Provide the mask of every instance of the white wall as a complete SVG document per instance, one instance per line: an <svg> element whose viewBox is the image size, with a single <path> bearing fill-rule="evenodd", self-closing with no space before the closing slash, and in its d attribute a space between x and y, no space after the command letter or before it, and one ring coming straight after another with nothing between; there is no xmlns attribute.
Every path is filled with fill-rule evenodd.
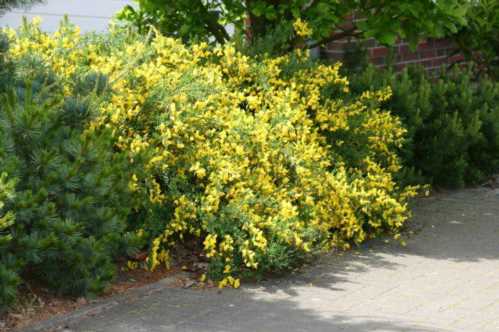
<svg viewBox="0 0 499 332"><path fill-rule="evenodd" d="M45 0L43 4L38 4L26 10L21 8L13 10L0 17L0 26L18 27L22 21L22 17L25 16L29 19L38 16L42 18L42 30L50 32L55 31L64 15L68 14L71 22L81 27L81 31L102 31L106 30L110 18L127 4L132 4L132 0Z"/></svg>

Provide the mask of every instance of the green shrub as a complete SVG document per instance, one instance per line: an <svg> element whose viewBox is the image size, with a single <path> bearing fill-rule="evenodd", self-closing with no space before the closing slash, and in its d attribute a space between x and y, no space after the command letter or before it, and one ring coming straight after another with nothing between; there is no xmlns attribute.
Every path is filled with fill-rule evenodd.
<svg viewBox="0 0 499 332"><path fill-rule="evenodd" d="M237 286L239 277L289 269L309 255L334 247L348 247L384 232L396 233L408 217L407 200L413 190L399 187L392 178L400 167L394 149L402 143L404 131L398 119L372 105L374 100L389 98L389 91L369 92L351 102L343 102L349 95L348 80L338 74L339 67L322 66L312 62L300 52L290 56L257 60L244 56L229 45L213 49L198 44L189 49L179 42L157 35L148 40L118 31L104 40L90 41L91 46L67 48L69 62L60 72L72 67L100 70L109 77L114 93L110 102L103 104L96 126L114 128L117 144L137 166L130 184L138 198L133 206L140 219L138 232L150 241L149 268L168 263L171 249L189 239L202 246L209 263L208 276L223 285ZM89 49L93 50L90 57L82 57ZM37 48L41 53L53 51Z"/></svg>
<svg viewBox="0 0 499 332"><path fill-rule="evenodd" d="M6 35L0 32L0 92L4 92L7 88L11 78L12 74L12 64L8 60L7 56L7 52L9 47L9 41Z"/></svg>
<svg viewBox="0 0 499 332"><path fill-rule="evenodd" d="M15 186L8 187L13 190L16 197L5 202L5 208L15 213L15 223L2 224L2 231L9 231L11 240L1 245L2 259L0 270L0 282L7 285L0 294L0 301L4 304L12 301L19 278L16 274L33 278L59 293L73 295L82 295L100 292L114 276L115 268L114 258L134 249L129 242L133 239L126 231L129 212L127 161L123 155L115 152L110 131L101 130L97 135L85 130L96 114L96 108L110 93L102 76L90 72L74 77L75 83L74 90L69 91L54 72L39 58L31 54L15 60L9 87L1 96L0 113L0 170L17 179Z"/></svg>
<svg viewBox="0 0 499 332"><path fill-rule="evenodd" d="M314 40L309 44L318 46L326 44L332 40L341 40L347 38L373 38L383 44L394 45L399 37L404 39L414 46L424 37L441 37L456 30L466 23L464 17L469 4L468 0L448 0L444 1L424 0L415 1L411 0L385 1L361 0L314 0L310 1L298 0L277 1L273 0L236 1L232 0L202 1L196 0L136 0L136 6L127 5L118 16L123 20L130 22L142 32L147 32L151 25L166 35L181 39L188 44L201 41L223 43L241 39L254 51L269 52L268 54L283 54L295 48L301 48L307 41ZM346 21L353 13L358 19Z"/></svg>
<svg viewBox="0 0 499 332"><path fill-rule="evenodd" d="M21 7L28 7L42 1L38 0L3 0L1 1L0 2L0 15L2 15L6 12L13 9Z"/></svg>
<svg viewBox="0 0 499 332"><path fill-rule="evenodd" d="M15 221L15 216L12 211L5 209L5 204L13 199L15 183L13 179L9 179L7 173L0 173L0 313L2 312L2 308L14 301L17 287L19 283L19 278L17 274L16 263L16 258L6 249L12 239L12 235L10 230Z"/></svg>
<svg viewBox="0 0 499 332"><path fill-rule="evenodd" d="M15 214L5 206L14 200L15 190L15 179L9 175L15 168L15 164L13 164L11 158L8 158L3 144L0 144L0 314L2 313L2 309L14 301L18 285L20 281L17 272L17 259L7 250L12 237L11 228L15 221ZM8 45L8 38L0 32L0 94L5 92L12 81L13 69L12 64L7 57ZM4 141L5 137L0 134L0 142Z"/></svg>
<svg viewBox="0 0 499 332"><path fill-rule="evenodd" d="M485 77L474 81L473 68L454 68L435 77L428 73L422 68L409 68L398 74L389 70L380 70L370 66L364 72L354 75L351 81L353 90L360 91L388 86L392 87L393 97L385 102L383 106L401 118L408 131L405 147L399 152L406 167L405 179L411 182L430 182L437 186L452 187L461 187L465 185L478 183L499 170L499 84Z"/></svg>
<svg viewBox="0 0 499 332"><path fill-rule="evenodd" d="M25 271L66 294L101 290L113 272L112 258L137 241L149 252L147 262L150 269L169 262L174 247L188 243L200 248L209 263L208 276L223 286L238 287L240 277L290 269L309 256L333 248L347 248L385 232L396 235L409 216L407 201L414 193L413 188L400 187L393 179L401 167L395 151L401 145L405 131L397 118L377 107L377 103L390 97L390 90L368 91L352 98L346 78L339 75L339 66L327 66L314 63L300 50L288 56L257 60L238 53L232 45L211 49L205 43L188 47L176 40L152 34L148 38L119 29L106 35L80 35L79 30L66 22L56 34L49 36L34 25L25 25L19 33L7 31L12 46L9 53L16 66L17 92L9 94L3 107L0 130L9 154L16 162L16 198L10 206L17 215L9 247L21 260ZM49 282L63 271L68 279L55 285Z"/></svg>
<svg viewBox="0 0 499 332"><path fill-rule="evenodd" d="M499 79L499 2L496 0L473 0L466 16L467 24L459 29L457 33L450 36L456 43L460 52L465 56L468 61L472 61L477 64L477 68L482 74L486 73Z"/></svg>

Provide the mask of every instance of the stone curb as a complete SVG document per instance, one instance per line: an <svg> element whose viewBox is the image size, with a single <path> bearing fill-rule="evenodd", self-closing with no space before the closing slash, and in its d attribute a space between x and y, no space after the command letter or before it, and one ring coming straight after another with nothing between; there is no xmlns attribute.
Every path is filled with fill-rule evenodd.
<svg viewBox="0 0 499 332"><path fill-rule="evenodd" d="M36 332L59 331L71 331L66 327L70 325L75 325L80 321L86 318L100 314L121 304L133 302L150 295L167 289L171 289L174 282L181 278L189 278L190 274L181 272L172 276L167 277L151 284L137 288L128 290L123 293L111 297L107 299L98 300L74 311L66 314L60 314L46 320L35 323L27 327L15 331L18 332Z"/></svg>

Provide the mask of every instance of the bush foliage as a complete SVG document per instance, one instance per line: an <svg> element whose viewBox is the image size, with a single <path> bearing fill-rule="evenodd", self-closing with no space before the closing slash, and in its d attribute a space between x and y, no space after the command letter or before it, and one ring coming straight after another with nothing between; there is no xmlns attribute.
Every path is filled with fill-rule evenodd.
<svg viewBox="0 0 499 332"><path fill-rule="evenodd" d="M384 102L382 107L399 116L408 131L406 143L400 154L405 165L406 180L410 182L426 182L445 187L460 187L481 182L499 170L499 83L484 76L478 79L474 78L474 69L470 67L456 67L450 70L440 72L437 77L418 67L409 68L399 74L389 70L381 70L370 67L364 71L351 77L352 90L360 93L366 89L375 89L389 85L393 92L392 98Z"/></svg>
<svg viewBox="0 0 499 332"><path fill-rule="evenodd" d="M6 249L12 239L12 233L10 229L14 224L15 220L15 216L11 210L6 208L6 203L14 198L14 191L15 179L9 178L7 177L9 176L5 171L0 174L0 255L0 309L15 299L16 289L19 283L19 279L15 271L16 267L14 257Z"/></svg>
<svg viewBox="0 0 499 332"><path fill-rule="evenodd" d="M11 175L14 171L14 166L11 162L7 162L5 146L0 144L0 313L2 312L2 308L13 301L16 296L16 290L20 281L16 271L16 262L15 258L7 249L12 239L13 235L11 230L15 222L15 215L12 210L7 204L14 200L15 192L15 183L16 179ZM8 49L8 39L2 34L0 34L0 93L4 93L9 85L13 72L13 66L7 55ZM5 138L0 136L0 142Z"/></svg>
<svg viewBox="0 0 499 332"><path fill-rule="evenodd" d="M238 1L229 0L211 1L185 0L136 0L137 6L127 5L120 16L146 33L151 24L167 35L182 38L185 42L200 41L214 41L221 44L244 35L250 38L243 38L245 43L258 51L273 54L287 53L290 49L303 47L304 40L313 40L310 45L322 45L328 41L351 37L374 38L384 44L393 45L400 36L415 46L420 39L426 37L441 37L454 32L467 22L464 18L470 1L458 0L435 1L429 0L402 0L387 2L383 0L349 0L345 1L325 0L290 0L286 1L264 0ZM347 17L363 17L346 24ZM296 31L296 24L301 28Z"/></svg>
<svg viewBox="0 0 499 332"><path fill-rule="evenodd" d="M14 8L24 7L25 8L37 3L41 2L41 0L0 0L0 15L2 15L6 12Z"/></svg>
<svg viewBox="0 0 499 332"><path fill-rule="evenodd" d="M5 206L16 214L16 222L3 228L14 235L5 249L21 262L17 271L29 272L55 289L72 294L100 291L113 276L114 258L139 246L148 250L147 266L151 269L170 262L172 249L187 242L197 244L209 263L208 277L219 282L219 286L238 286L241 277L289 269L310 255L333 248L345 248L385 232L396 235L408 217L407 199L414 194L414 187L399 187L394 179L401 167L395 150L402 145L404 132L399 119L375 106L390 97L390 89L368 91L352 99L348 80L339 74L339 67L311 63L304 52L258 61L240 54L231 45L210 49L205 43L187 47L178 41L155 34L145 37L118 29L106 35L80 35L77 28L66 22L53 36L42 33L36 25L25 25L19 32L7 31L11 46L8 57L15 63L17 93L7 93L9 103L2 104L0 133L5 136L7 160L14 160L15 198L10 197Z"/></svg>
<svg viewBox="0 0 499 332"><path fill-rule="evenodd" d="M496 79L499 78L499 2L495 0L476 0L471 2L470 8L467 12L466 17L467 24L459 29L457 33L450 36L455 42L460 52L464 55L467 61L474 61L477 65L477 69L482 73L486 73Z"/></svg>
<svg viewBox="0 0 499 332"><path fill-rule="evenodd" d="M59 292L73 295L100 292L113 277L115 268L113 258L123 253L131 245L125 232L127 228L126 222L129 212L127 195L128 179L126 172L126 159L114 150L110 129L93 134L84 130L96 113L92 108L100 104L104 92L93 88L98 76L89 72L69 78L76 81L70 88L42 58L30 52L8 64L4 59L4 70L11 70L5 77L10 78L1 97L0 118L0 136L1 208L12 212L1 212L0 231L10 233L0 245L1 257L0 285L2 283L2 302L12 302L19 276L25 273ZM13 50L18 46L13 42ZM15 211L15 223L12 215Z"/></svg>

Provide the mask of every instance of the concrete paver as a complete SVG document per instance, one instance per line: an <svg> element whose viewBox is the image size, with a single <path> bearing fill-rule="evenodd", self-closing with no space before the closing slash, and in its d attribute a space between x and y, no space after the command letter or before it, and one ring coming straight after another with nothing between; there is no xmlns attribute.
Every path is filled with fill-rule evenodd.
<svg viewBox="0 0 499 332"><path fill-rule="evenodd" d="M142 331L208 332L285 331L397 331L412 332L441 331L490 332L499 330L499 191L487 189L471 189L419 200L416 204L413 225L417 234L409 238L406 247L382 241L371 242L356 250L340 255L332 254L305 268L303 272L283 279L267 281L257 285L245 285L241 290L201 290L164 288L149 295L126 301L96 315L70 322L68 328L73 331L107 331L111 332Z"/></svg>

